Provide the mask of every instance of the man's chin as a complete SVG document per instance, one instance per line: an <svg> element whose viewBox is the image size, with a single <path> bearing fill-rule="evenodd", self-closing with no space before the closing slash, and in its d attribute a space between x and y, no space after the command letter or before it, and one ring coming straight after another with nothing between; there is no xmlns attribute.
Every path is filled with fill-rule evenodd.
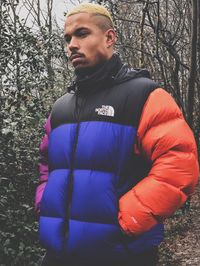
<svg viewBox="0 0 200 266"><path fill-rule="evenodd" d="M74 65L75 73L75 74L83 77L85 76L89 76L95 73L105 62L106 61L103 61L97 64L93 64L95 65L84 63L86 64L77 64L75 67Z"/></svg>
<svg viewBox="0 0 200 266"><path fill-rule="evenodd" d="M77 75L81 75L86 73L91 70L92 67L91 67L84 65L79 65L75 67L74 66L76 76Z"/></svg>

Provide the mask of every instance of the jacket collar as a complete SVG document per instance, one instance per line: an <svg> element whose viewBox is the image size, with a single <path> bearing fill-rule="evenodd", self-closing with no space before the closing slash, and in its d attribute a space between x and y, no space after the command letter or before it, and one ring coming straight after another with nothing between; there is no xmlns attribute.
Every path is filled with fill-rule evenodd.
<svg viewBox="0 0 200 266"><path fill-rule="evenodd" d="M72 84L73 85L68 88L68 90L79 91L88 91L96 89L102 87L108 86L112 84L115 77L121 68L122 67L122 63L120 58L117 54L113 54L113 56L107 61L100 66L96 68L94 72L92 74L83 76L81 75L76 75Z"/></svg>
<svg viewBox="0 0 200 266"><path fill-rule="evenodd" d="M68 87L68 92L72 91L82 93L91 92L100 89L113 86L113 85L122 83L129 80L141 77L151 78L149 72L145 69L133 68L129 68L127 64L122 64L122 62L118 54L114 54L111 58L98 68L97 68L95 72L88 76L81 77L80 75L75 76L74 81L73 81L71 86Z"/></svg>

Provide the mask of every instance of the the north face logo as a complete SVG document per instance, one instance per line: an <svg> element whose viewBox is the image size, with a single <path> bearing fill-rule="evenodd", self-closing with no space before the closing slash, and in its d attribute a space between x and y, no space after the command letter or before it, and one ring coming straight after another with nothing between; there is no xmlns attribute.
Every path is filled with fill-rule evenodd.
<svg viewBox="0 0 200 266"><path fill-rule="evenodd" d="M109 116L114 117L114 108L112 106L106 105L102 105L102 106L101 108L97 108L96 107L95 112L97 112L98 115Z"/></svg>

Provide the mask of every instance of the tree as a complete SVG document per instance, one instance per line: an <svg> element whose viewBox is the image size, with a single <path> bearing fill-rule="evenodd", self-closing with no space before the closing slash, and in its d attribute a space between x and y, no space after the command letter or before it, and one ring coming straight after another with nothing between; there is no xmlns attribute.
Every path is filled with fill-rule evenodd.
<svg viewBox="0 0 200 266"><path fill-rule="evenodd" d="M197 76L197 50L198 30L198 0L192 0L192 23L191 42L191 46L190 65L190 69L188 83L188 121L191 127L193 128L193 123L194 123L193 119L194 115L194 105L195 99L194 101L195 89L195 84Z"/></svg>
<svg viewBox="0 0 200 266"><path fill-rule="evenodd" d="M200 77L199 72L199 60L197 63L199 52L199 25L198 21L199 17L199 1L165 0L161 1L145 0L133 0L127 1L121 0L107 1L96 1L103 3L108 6L111 11L115 21L118 34L118 38L117 49L120 53L123 59L133 66L140 67L147 67L152 74L153 78L159 82L162 86L172 94L181 108L188 122L195 134L198 145L199 143L199 118L193 114L199 113L199 93L198 89Z"/></svg>

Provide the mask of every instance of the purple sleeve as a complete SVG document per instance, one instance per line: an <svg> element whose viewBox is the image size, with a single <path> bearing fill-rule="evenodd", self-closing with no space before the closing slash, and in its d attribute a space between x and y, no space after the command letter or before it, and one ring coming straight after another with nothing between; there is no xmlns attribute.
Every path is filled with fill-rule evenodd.
<svg viewBox="0 0 200 266"><path fill-rule="evenodd" d="M50 118L50 116L49 116L46 122L45 127L45 134L40 145L39 152L40 152L39 171L39 177L40 181L38 186L36 190L35 201L35 210L38 214L39 212L39 204L41 200L48 178L48 147L49 135L51 131Z"/></svg>

